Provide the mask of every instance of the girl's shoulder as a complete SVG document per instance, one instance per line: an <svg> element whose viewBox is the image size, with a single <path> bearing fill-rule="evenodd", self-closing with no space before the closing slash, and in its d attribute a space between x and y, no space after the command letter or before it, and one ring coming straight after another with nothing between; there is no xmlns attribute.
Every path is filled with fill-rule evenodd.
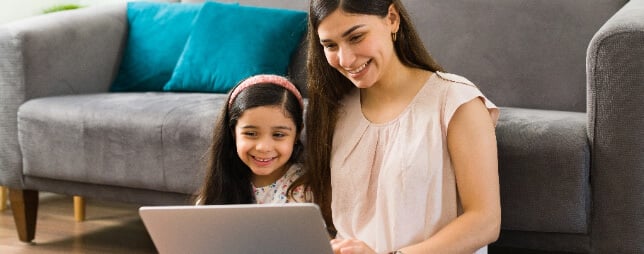
<svg viewBox="0 0 644 254"><path fill-rule="evenodd" d="M302 185L299 185L293 189L292 194L288 199L288 202L299 203L304 203L313 202L313 194L310 188L306 187Z"/></svg>
<svg viewBox="0 0 644 254"><path fill-rule="evenodd" d="M300 203L305 202L313 202L313 197L312 192L308 186L300 185L293 188L291 195L288 199L288 202L296 202ZM296 180L303 175L305 171L301 163L296 163L291 166L287 172L285 176L289 177L289 183L292 184Z"/></svg>
<svg viewBox="0 0 644 254"><path fill-rule="evenodd" d="M285 174L284 177L284 179L286 179L291 183L296 180L304 174L304 170L303 165L302 163L293 163L289 168Z"/></svg>

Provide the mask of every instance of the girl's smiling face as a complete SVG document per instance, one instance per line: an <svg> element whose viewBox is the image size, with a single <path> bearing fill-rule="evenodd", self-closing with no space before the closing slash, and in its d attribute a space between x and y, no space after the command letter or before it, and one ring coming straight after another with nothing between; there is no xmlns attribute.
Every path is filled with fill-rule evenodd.
<svg viewBox="0 0 644 254"><path fill-rule="evenodd" d="M253 184L257 187L265 186L274 182L282 176L288 170L285 167L292 154L294 145L297 139L297 130L294 121L288 116L286 111L278 106L262 106L248 109L241 115L236 124L234 133L237 153L240 159L250 168L254 175L252 179Z"/></svg>
<svg viewBox="0 0 644 254"><path fill-rule="evenodd" d="M389 75L390 65L396 59L391 34L397 31L398 27L397 11L391 6L390 14L384 18L373 15L350 14L338 9L322 20L317 30L328 63L350 80L359 88L368 88Z"/></svg>

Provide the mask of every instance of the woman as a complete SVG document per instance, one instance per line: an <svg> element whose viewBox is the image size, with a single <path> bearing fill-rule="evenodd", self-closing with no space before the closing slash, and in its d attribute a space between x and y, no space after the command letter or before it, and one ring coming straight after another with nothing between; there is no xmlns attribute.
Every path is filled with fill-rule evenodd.
<svg viewBox="0 0 644 254"><path fill-rule="evenodd" d="M305 163L308 171L302 179L309 185L328 222L332 221L337 231L336 239L331 241L335 253L485 253L487 245L497 239L500 228L500 204L494 127L498 116L498 110L468 79L452 74L443 73L441 67L430 57L411 23L410 18L399 0L312 0L309 15L309 47L308 64L309 103L306 118L307 149Z"/></svg>

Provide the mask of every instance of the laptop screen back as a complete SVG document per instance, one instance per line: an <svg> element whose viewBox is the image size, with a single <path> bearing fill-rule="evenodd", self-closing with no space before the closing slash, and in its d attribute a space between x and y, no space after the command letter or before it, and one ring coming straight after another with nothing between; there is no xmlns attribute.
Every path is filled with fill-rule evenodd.
<svg viewBox="0 0 644 254"><path fill-rule="evenodd" d="M159 253L233 253L238 254L249 253L332 253L324 221L317 205L308 203L274 205L268 204L186 206L145 206L138 209L141 217Z"/></svg>

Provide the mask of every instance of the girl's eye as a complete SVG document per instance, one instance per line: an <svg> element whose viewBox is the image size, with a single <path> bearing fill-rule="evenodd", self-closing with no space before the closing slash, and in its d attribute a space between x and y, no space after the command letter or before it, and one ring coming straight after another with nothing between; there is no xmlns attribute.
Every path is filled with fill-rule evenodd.
<svg viewBox="0 0 644 254"><path fill-rule="evenodd" d="M274 132L273 137L280 138L286 137L286 134L285 133L278 132L276 133L275 134Z"/></svg>
<svg viewBox="0 0 644 254"><path fill-rule="evenodd" d="M242 132L242 135L250 137L254 137L258 135L257 134L256 132Z"/></svg>

